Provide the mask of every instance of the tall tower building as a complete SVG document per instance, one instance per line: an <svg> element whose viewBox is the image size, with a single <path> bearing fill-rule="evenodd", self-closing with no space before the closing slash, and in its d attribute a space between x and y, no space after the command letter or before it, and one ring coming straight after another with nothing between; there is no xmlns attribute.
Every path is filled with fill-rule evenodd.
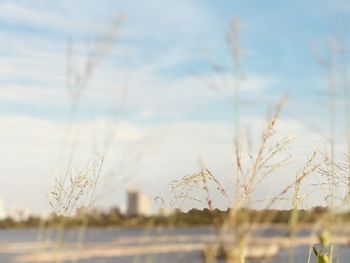
<svg viewBox="0 0 350 263"><path fill-rule="evenodd" d="M0 199L0 220L5 218L7 215L3 200Z"/></svg>
<svg viewBox="0 0 350 263"><path fill-rule="evenodd" d="M132 188L128 190L127 195L127 215L130 216L145 216L150 215L151 209L150 211L151 205L149 197L140 191L134 188Z"/></svg>

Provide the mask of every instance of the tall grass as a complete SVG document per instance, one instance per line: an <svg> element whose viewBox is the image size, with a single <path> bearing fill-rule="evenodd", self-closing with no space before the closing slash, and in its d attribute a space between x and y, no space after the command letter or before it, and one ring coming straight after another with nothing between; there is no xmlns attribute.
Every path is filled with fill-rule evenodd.
<svg viewBox="0 0 350 263"><path fill-rule="evenodd" d="M206 262L216 262L218 256L224 255L227 262L234 262L245 263L248 249L254 232L253 228L254 222L260 222L260 218L250 218L249 212L255 192L267 178L292 162L293 157L288 153L288 149L292 143L291 137L276 138L275 130L286 100L282 99L277 105L275 112L268 120L262 132L260 142L255 153L243 148L243 142L251 140L243 136L241 129L241 98L240 89L244 80L241 65L242 49L239 42L239 21L234 18L228 37L228 44L234 66L232 75L234 80L231 88L233 92L234 156L233 160L234 170L233 179L234 185L232 189L224 188L220 180L221 176L214 175L202 164L199 172L172 183L174 195L177 205L181 205L185 200L192 200L197 202L206 203L209 210L214 208L212 196L208 182L212 182L227 203L229 210L227 217L223 224L219 226L213 222L218 237L217 244L209 246L204 253ZM312 262L311 252L314 252L316 262L333 263L335 256L335 245L332 241L337 227L342 225L338 216L349 203L350 170L349 103L349 91L347 77L346 65L342 67L340 73L343 82L342 89L344 96L344 101L347 150L343 163L337 163L337 119L338 113L339 76L338 55L344 55L344 44L328 45L329 55L327 61L318 58L319 63L326 69L328 82L328 130L326 151L315 150L308 158L300 170L295 172L295 179L294 183L287 185L275 196L270 197L263 208L271 208L278 200L289 200L292 208L288 227L290 243L289 256L289 263L295 262L295 241L299 228L299 209L305 201L301 195L304 182L307 177L313 177L313 181L317 182L320 174L326 181L314 184L318 191L323 191L329 210L314 223L315 230L318 234L319 244L310 247L309 258L304 261ZM232 234L234 239L234 245L228 244L225 237ZM263 221L268 222L275 216L271 213L266 215ZM202 190L204 198L198 198L195 194L197 190Z"/></svg>
<svg viewBox="0 0 350 263"><path fill-rule="evenodd" d="M215 206L212 189L216 189L226 202L228 213L223 223L214 219L213 226L216 236L216 244L209 244L204 251L205 262L214 262L222 255L227 262L245 263L255 232L254 226L259 222L270 223L275 215L271 213L262 215L263 218L252 218L249 212L254 203L254 198L260 186L272 176L291 164L294 160L288 149L293 145L293 139L288 136L279 137L276 132L281 115L288 99L283 97L274 107L273 114L267 118L256 147L249 147L251 139L242 132L241 86L244 81L241 65L242 51L240 44L240 22L234 18L228 37L228 45L234 66L232 74L233 80L232 90L233 114L233 130L232 184L228 186L220 181L221 176L213 173L201 161L199 172L184 177L171 183L173 198L170 202L171 207L181 207L185 201L191 200L200 203L213 212ZM289 218L288 231L290 244L289 255L289 263L296 262L295 255L296 240L299 229L299 210L303 203L302 189L307 178L313 176L321 175L325 181L315 185L323 190L326 202L331 209L315 223L320 243L309 249L316 257L304 260L311 262L312 259L327 263L333 262L335 248L331 238L336 234L334 230L338 223L337 211L350 203L350 168L349 95L345 73L343 73L347 138L347 153L344 158L344 163L336 163L336 123L338 106L336 92L338 88L336 80L335 51L330 49L330 61L320 63L327 69L329 77L329 125L327 150L321 153L317 150L313 151L301 167L295 173L295 180L290 184L282 186L278 195L266 197L262 208L270 209L280 200L290 201L292 210ZM97 187L108 150L113 140L113 133L107 136L102 153L95 154L85 166L80 168L75 164L76 138L67 135L67 142L70 152L66 167L60 170L49 194L49 202L54 213L63 216L57 227L59 233L57 241L57 251L62 242L65 225L65 217L75 213L76 208L93 206ZM67 83L73 122L79 107L79 102L101 58L108 53L120 22L118 19L106 32L99 37L88 56L82 72L78 71L74 63L74 50L72 42L68 45L67 58ZM88 226L88 217L84 217L77 244L82 244L85 232ZM339 196L337 189L340 183L345 190L343 195ZM228 241L228 234L232 239Z"/></svg>
<svg viewBox="0 0 350 263"><path fill-rule="evenodd" d="M101 62L110 52L117 36L123 17L116 17L109 25L104 32L97 36L91 44L83 65L77 65L75 59L74 41L71 38L68 43L66 61L66 81L70 112L69 121L62 147L61 156L54 177L52 187L48 194L48 202L51 209L51 216L57 216L59 220L54 220L52 225L46 225L46 220L42 220L39 229L38 241L43 241L52 228L56 229L56 237L55 244L53 248L53 258L56 262L60 262L58 254L64 241L65 230L68 217L74 215L79 208L92 208L96 199L96 191L101 175L107 153L114 139L116 116L112 116L113 123L109 129L113 131L105 133L104 143L100 151L92 152L85 162L85 166L81 164L80 156L76 156L79 148L77 132L75 128L79 111L80 102L89 83L93 77L98 66ZM86 230L88 226L89 220L87 216L83 216L82 222L77 240L78 248L82 246Z"/></svg>

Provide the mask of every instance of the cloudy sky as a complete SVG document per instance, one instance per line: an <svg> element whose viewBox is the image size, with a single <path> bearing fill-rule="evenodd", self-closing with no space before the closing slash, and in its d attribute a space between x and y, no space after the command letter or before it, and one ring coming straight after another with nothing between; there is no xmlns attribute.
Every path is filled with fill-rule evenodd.
<svg viewBox="0 0 350 263"><path fill-rule="evenodd" d="M327 129L327 99L323 92L327 87L326 71L316 60L327 57L326 43L332 42L332 36L342 36L345 40L349 21L350 5L345 1L225 1L113 1L0 1L0 197L8 208L13 205L30 208L34 212L50 211L47 200L54 178L64 171L65 164L71 160L70 153L74 147L73 167L78 170L92 160L96 154L105 153L105 140L109 144L99 186L99 206L122 205L125 201L125 190L133 184L153 197L167 195L169 182L200 170L199 159L229 186L232 179L233 95L234 72L232 58L227 43L227 37L233 17L239 20L239 40L242 51L241 71L244 77L241 83L241 119L258 143L266 109L284 95L288 95L289 103L282 115L279 130L282 135L290 134L297 138L293 148L296 163L322 145L321 140ZM95 50L104 52L94 60L91 73L77 100L72 100L71 80L79 76L84 79L84 72ZM286 184L293 180L295 172L287 170L277 174L271 181ZM262 187L261 192L275 192L270 183ZM216 206L224 207L221 198L216 198ZM340 61L343 66L346 57L345 53Z"/></svg>

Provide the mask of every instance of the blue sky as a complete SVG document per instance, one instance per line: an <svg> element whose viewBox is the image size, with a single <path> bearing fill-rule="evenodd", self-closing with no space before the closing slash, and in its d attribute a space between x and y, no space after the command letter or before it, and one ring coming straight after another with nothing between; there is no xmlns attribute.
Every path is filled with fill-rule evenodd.
<svg viewBox="0 0 350 263"><path fill-rule="evenodd" d="M29 66L34 57L45 67L45 55L64 56L69 38L73 38L83 57L86 44L107 27L111 20L122 14L125 18L120 29L120 35L116 38L113 55L103 61L103 65L113 71L137 71L148 67L152 72L169 81L191 77L191 72L201 75L210 72L210 63L205 56L206 51L215 63L224 65L229 73L231 62L225 38L233 16L241 20L241 47L247 51L242 60L242 69L247 76L264 78L272 83L263 92L265 96L274 97L287 93L300 99L314 96L322 71L312 57L312 46L322 47L328 36L348 22L345 2L335 3L330 1L301 3L297 1L287 5L274 1L262 4L236 1L219 4L208 1L191 1L185 4L170 3L164 4L152 1L134 3L106 2L102 5L98 5L93 1L71 3L63 1L58 3L38 2L9 2L3 1L2 16L0 23L3 42L1 50L5 64L10 59L14 65L17 58L24 68ZM3 84L20 86L39 85L48 90L59 89L64 91L64 66L61 60L61 68L53 69L47 75L55 75L56 79L50 78L44 79L38 74L5 75L0 79ZM42 113L43 117L60 119L65 118L56 112L65 112L65 105L58 110L56 104L46 105L44 111L39 104L27 100L27 105L19 104L14 99L4 101L2 109L6 113L31 112L35 115ZM191 112L190 116L203 114L199 118L205 118L213 105L210 101L206 111L202 104L198 112ZM217 98L217 106L222 105L221 98Z"/></svg>
<svg viewBox="0 0 350 263"><path fill-rule="evenodd" d="M303 153L310 151L319 135L310 132L310 126L324 130L317 116L326 114L321 90L326 88L325 70L315 61L315 54L326 55L325 43L338 32L346 36L349 24L350 5L344 1L148 1L0 1L0 117L4 125L0 130L3 149L0 153L7 164L0 168L0 196L8 206L15 204L42 212L46 207L45 195L48 191L57 163L62 159L59 154L64 147L61 143L68 125L72 122L66 80L66 55L69 41L73 40L75 68L81 73L87 56L95 39L108 29L112 21L119 17L123 20L115 32L110 51L99 63L82 95L74 122L79 133L79 144L83 153L78 160L89 159L91 139L104 121L111 118L110 112L115 107L120 108L118 119L121 124L117 128L120 136L113 148L113 157L105 169L105 174L118 173L118 167L112 164L123 162L123 149L146 148L143 158L136 166L137 175L115 183L121 194L104 199L107 205L123 203L126 185L143 186L150 195L161 195L169 182L198 169L198 158L204 158L210 167L220 173L227 173L232 139L232 89L222 87L223 81L232 81L233 65L226 39L233 18L238 18L240 25L240 45L243 51L241 68L245 78L242 84L242 117L247 119L249 125L262 119L270 103L278 101L282 95L289 95L289 105L284 114L282 132L289 132L312 139L301 146ZM213 71L212 62L224 68L220 73ZM169 166L176 167L164 175ZM14 189L22 189L19 196ZM347 55L344 64L347 69ZM289 178L279 180L288 182Z"/></svg>

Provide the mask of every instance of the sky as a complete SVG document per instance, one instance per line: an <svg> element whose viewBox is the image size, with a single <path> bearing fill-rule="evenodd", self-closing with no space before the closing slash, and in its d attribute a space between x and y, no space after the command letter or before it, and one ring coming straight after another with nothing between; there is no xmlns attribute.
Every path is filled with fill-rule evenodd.
<svg viewBox="0 0 350 263"><path fill-rule="evenodd" d="M6 207L19 206L40 213L51 209L47 200L56 176L60 176L70 160L77 171L97 156L106 153L106 159L98 185L96 206L108 207L114 205L125 207L125 190L131 186L136 186L153 198L160 196L169 198L169 186L171 182L198 171L202 163L227 185L232 184L233 122L234 105L232 84L237 81L232 58L227 41L233 19L239 21L239 45L242 51L240 70L243 79L240 83L241 95L240 105L242 126L250 129L255 142L259 142L267 110L283 96L288 96L288 106L284 109L278 128L278 135L289 135L296 138L292 151L295 157L292 167L275 175L260 187L260 195L277 192L281 189L273 186L291 183L295 176L295 170L313 150L324 146L323 136L327 131L327 98L324 91L327 87L327 72L318 61L327 58L327 43L333 43L335 36L341 36L345 44L348 33L350 6L346 1L179 1L142 0L138 1L0 1L0 197ZM92 68L85 86L81 90L78 100L72 100L72 80L82 79L92 53ZM348 57L345 51L338 63L348 70ZM340 114L337 135L342 139L344 123ZM215 194L215 206L225 208L224 200ZM187 208L201 205L190 202ZM339 111L344 109L343 102L339 102ZM341 141L337 149L345 151ZM308 192L314 194L312 187L306 187ZM321 197L314 197L316 204Z"/></svg>

